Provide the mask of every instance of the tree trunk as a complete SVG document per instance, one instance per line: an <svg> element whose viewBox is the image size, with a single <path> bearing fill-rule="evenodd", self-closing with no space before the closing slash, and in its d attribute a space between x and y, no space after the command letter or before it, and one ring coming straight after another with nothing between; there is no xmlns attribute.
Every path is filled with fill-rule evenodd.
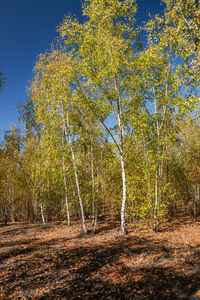
<svg viewBox="0 0 200 300"><path fill-rule="evenodd" d="M4 220L4 225L7 225L8 220L7 215L7 213L5 213Z"/></svg>
<svg viewBox="0 0 200 300"><path fill-rule="evenodd" d="M118 113L116 118L120 134L120 144L119 148L121 165L122 182L123 192L122 190L123 197L122 195L121 213L121 232L123 235L128 233L126 227L125 213L126 207L126 175L125 171L124 152L124 137L122 123L121 118L121 114L120 101L118 104Z"/></svg>
<svg viewBox="0 0 200 300"><path fill-rule="evenodd" d="M120 144L119 148L121 164L122 180L123 190L123 194L121 208L121 232L123 235L127 233L125 216L126 202L126 175L125 171L124 154L124 134L122 120L121 101L120 93L117 81L115 77L115 89L117 93L117 116L115 117L118 125L119 131Z"/></svg>
<svg viewBox="0 0 200 300"><path fill-rule="evenodd" d="M43 224L47 224L46 223L44 212L43 204L41 200L41 197L43 188L41 184L41 176L40 179L40 187L39 194L40 204L41 216Z"/></svg>
<svg viewBox="0 0 200 300"><path fill-rule="evenodd" d="M14 194L13 183L11 180L9 187L9 196L10 202L9 200L10 204L10 214L11 220L14 224L15 220L14 215Z"/></svg>
<svg viewBox="0 0 200 300"><path fill-rule="evenodd" d="M78 196L81 212L82 225L83 231L86 235L87 231L85 222L85 218L83 206L81 196L79 185L79 182L77 172L76 162L74 153L72 145L71 134L70 136L69 128L68 115L67 118L67 126L68 128L66 128L64 117L64 114L63 116L63 126L65 134L66 137L69 145L72 157L74 173L76 182Z"/></svg>
<svg viewBox="0 0 200 300"><path fill-rule="evenodd" d="M197 204L199 201L199 186L197 183L194 188L194 195L193 210L193 216L195 220L197 216L197 207L196 209Z"/></svg>
<svg viewBox="0 0 200 300"><path fill-rule="evenodd" d="M154 209L154 213L153 217L154 221L153 228L154 232L157 232L158 230L158 225L157 214L158 198L158 171L156 168L155 183L155 198Z"/></svg>
<svg viewBox="0 0 200 300"><path fill-rule="evenodd" d="M46 222L44 212L43 205L44 204L40 203L41 215L42 221L45 226Z"/></svg>
<svg viewBox="0 0 200 300"><path fill-rule="evenodd" d="M121 233L123 234L127 234L126 224L125 217L125 213L126 197L126 180L125 171L124 160L124 156L123 152L120 156L121 160L122 177L123 187L123 196L121 208Z"/></svg>
<svg viewBox="0 0 200 300"><path fill-rule="evenodd" d="M103 165L102 167L103 161L103 155L101 152L101 166L100 170L101 178L101 191L103 200L101 201L103 201L102 206L102 213L104 216L105 212L105 201L104 197L105 197L104 189L104 185L103 172Z"/></svg>
<svg viewBox="0 0 200 300"><path fill-rule="evenodd" d="M91 171L92 187L92 200L93 216L93 232L96 233L97 217L97 205L95 195L95 190L94 173L94 160L93 153L93 149L91 146Z"/></svg>
<svg viewBox="0 0 200 300"><path fill-rule="evenodd" d="M32 192L33 204L33 208L34 220L35 222L38 218L38 209L37 196L37 192L34 191L34 188L32 188Z"/></svg>
<svg viewBox="0 0 200 300"><path fill-rule="evenodd" d="M158 114L157 101L155 97L154 102L154 111L156 118L156 123L157 141L157 152L158 158L156 170L155 177L155 197L154 208L153 217L154 221L153 228L154 232L158 232L158 225L159 227L158 220L158 212L159 194L159 190L160 184L159 186L160 181L160 177L162 172L160 165L160 157L161 153L160 146L160 135L161 125L159 125Z"/></svg>
<svg viewBox="0 0 200 300"><path fill-rule="evenodd" d="M67 194L67 187L66 176L65 169L65 165L64 152L62 157L63 171L63 177L65 192L65 202L67 213L67 223L69 227L71 225L70 222L69 204ZM63 145L63 150L64 148L64 142L62 139Z"/></svg>
<svg viewBox="0 0 200 300"><path fill-rule="evenodd" d="M78 204L77 198L73 182L72 183L72 179L70 175L69 174L70 183L71 189L72 187L73 197L77 211L76 214L77 212L77 216L80 221L81 219L80 206Z"/></svg>
<svg viewBox="0 0 200 300"><path fill-rule="evenodd" d="M4 203L3 201L4 207L4 224L7 225L8 219L8 207L7 198L8 190L8 186L9 184L7 179L6 186L4 192L4 199L3 197Z"/></svg>
<svg viewBox="0 0 200 300"><path fill-rule="evenodd" d="M79 182L77 172L75 157L72 145L71 144L71 140L70 142L70 148L72 156L74 172L76 182L77 190L79 201L81 212L81 214L82 224L83 231L86 235L87 231L85 221L84 211L82 202L80 190L79 186Z"/></svg>

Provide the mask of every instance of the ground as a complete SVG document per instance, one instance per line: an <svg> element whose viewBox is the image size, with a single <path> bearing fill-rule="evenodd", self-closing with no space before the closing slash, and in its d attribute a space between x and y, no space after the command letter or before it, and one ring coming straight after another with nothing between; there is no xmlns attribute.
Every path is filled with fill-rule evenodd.
<svg viewBox="0 0 200 300"><path fill-rule="evenodd" d="M0 299L113 299L200 299L200 219L195 222L188 218L174 220L166 224L162 231L156 234L146 229L136 229L130 226L128 235L121 236L117 222L100 222L96 235L90 232L86 235L81 234L80 224L76 223L70 227L66 225L53 223L48 225L34 224L18 224L0 225Z"/></svg>

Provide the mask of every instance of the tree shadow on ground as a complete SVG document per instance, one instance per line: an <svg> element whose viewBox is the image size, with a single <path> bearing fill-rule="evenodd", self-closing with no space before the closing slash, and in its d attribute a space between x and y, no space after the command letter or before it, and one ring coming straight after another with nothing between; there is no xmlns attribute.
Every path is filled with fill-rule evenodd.
<svg viewBox="0 0 200 300"><path fill-rule="evenodd" d="M185 272L176 268L176 265L170 265L170 261L174 258L175 249L165 246L162 242L154 241L141 237L119 236L118 238L110 242L102 240L102 244L97 246L91 243L86 246L79 246L78 242L80 238L76 237L70 238L77 239L77 246L68 249L62 248L55 248L54 245L71 240L69 239L51 239L46 242L38 242L28 247L9 252L6 256L1 257L1 262L5 262L10 257L15 257L19 255L22 260L18 259L18 263L11 266L8 273L1 276L0 282L3 287L3 291L4 295L11 295L5 299L13 299L13 295L26 299L139 299L190 299L200 287L200 266L199 259L200 249L196 249L191 253L191 257L184 257L183 263ZM143 261L138 265L136 262L140 259L143 254ZM156 257L153 262L148 258L154 256ZM181 248L175 250L181 253Z"/></svg>
<svg viewBox="0 0 200 300"><path fill-rule="evenodd" d="M89 249L83 247L66 252L60 252L57 267L58 271L61 265L69 270L69 272L65 279L63 286L59 287L54 286L46 296L50 299L54 299L54 296L69 299L109 299L117 299L190 299L199 288L200 284L200 276L199 253L197 253L193 260L185 264L185 268L193 272L189 275L183 272L179 272L171 267L162 267L161 263L162 259L166 259L166 254L159 258L159 266L155 263L142 268L135 268L133 262L133 267L128 267L118 260L121 257L127 256L135 260L139 254L144 252L149 253L161 251L153 243L149 243L143 239L142 241L138 240L135 242L140 244L139 248L126 249L127 243L123 244L119 242L113 244L109 247L100 247ZM73 260L78 260L79 262L76 268L71 268ZM173 253L173 250L167 249L166 252L168 257L170 252ZM119 280L114 280L116 275ZM129 239L127 241L129 245ZM63 278L60 278L61 282Z"/></svg>
<svg viewBox="0 0 200 300"><path fill-rule="evenodd" d="M53 225L48 224L46 225L41 224L33 225L30 227L29 225L19 226L21 225L16 226L15 224L10 224L2 227L5 229L6 227L6 229L9 228L8 230L1 232L0 231L0 235L5 236L10 236L8 235L14 236L18 235L25 234L29 231L32 230L45 230L51 228ZM15 228L12 228L13 227Z"/></svg>
<svg viewBox="0 0 200 300"><path fill-rule="evenodd" d="M188 217L170 218L166 220L162 224L160 231L163 232L171 232L175 231L181 226L186 225L190 225L195 224L200 225L200 219L199 215L196 219L189 217Z"/></svg>
<svg viewBox="0 0 200 300"><path fill-rule="evenodd" d="M25 239L17 241L5 242L7 243L3 242L0 242L0 248L8 247L12 247L26 245L30 244L38 240L38 238L34 238L30 239Z"/></svg>

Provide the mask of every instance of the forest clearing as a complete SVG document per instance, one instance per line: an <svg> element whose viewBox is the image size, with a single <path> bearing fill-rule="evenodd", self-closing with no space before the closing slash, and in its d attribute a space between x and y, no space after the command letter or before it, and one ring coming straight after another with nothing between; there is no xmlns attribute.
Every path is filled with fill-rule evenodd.
<svg viewBox="0 0 200 300"><path fill-rule="evenodd" d="M19 223L0 226L0 299L200 299L200 266L199 262L200 250L200 218L194 222L191 218L186 217L172 220L163 225L161 232L155 233L151 230L128 227L129 235L121 235L117 221L101 221L98 226L97 233L93 234L91 226L88 234L80 234L80 224L75 223L70 227L65 225L52 223L48 225Z"/></svg>

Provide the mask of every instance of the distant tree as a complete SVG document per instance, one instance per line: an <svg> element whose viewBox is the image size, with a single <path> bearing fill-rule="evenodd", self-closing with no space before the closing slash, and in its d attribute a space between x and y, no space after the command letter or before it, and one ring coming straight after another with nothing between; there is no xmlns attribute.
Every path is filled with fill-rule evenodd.
<svg viewBox="0 0 200 300"><path fill-rule="evenodd" d="M22 182L22 174L21 170L22 170L20 162L21 152L21 137L20 132L13 124L11 129L5 132L3 146L2 144L1 155L0 178L0 195L1 199L0 206L0 213L4 218L6 224L8 220L15 221L21 212L21 208L25 205L20 203L21 196Z"/></svg>

